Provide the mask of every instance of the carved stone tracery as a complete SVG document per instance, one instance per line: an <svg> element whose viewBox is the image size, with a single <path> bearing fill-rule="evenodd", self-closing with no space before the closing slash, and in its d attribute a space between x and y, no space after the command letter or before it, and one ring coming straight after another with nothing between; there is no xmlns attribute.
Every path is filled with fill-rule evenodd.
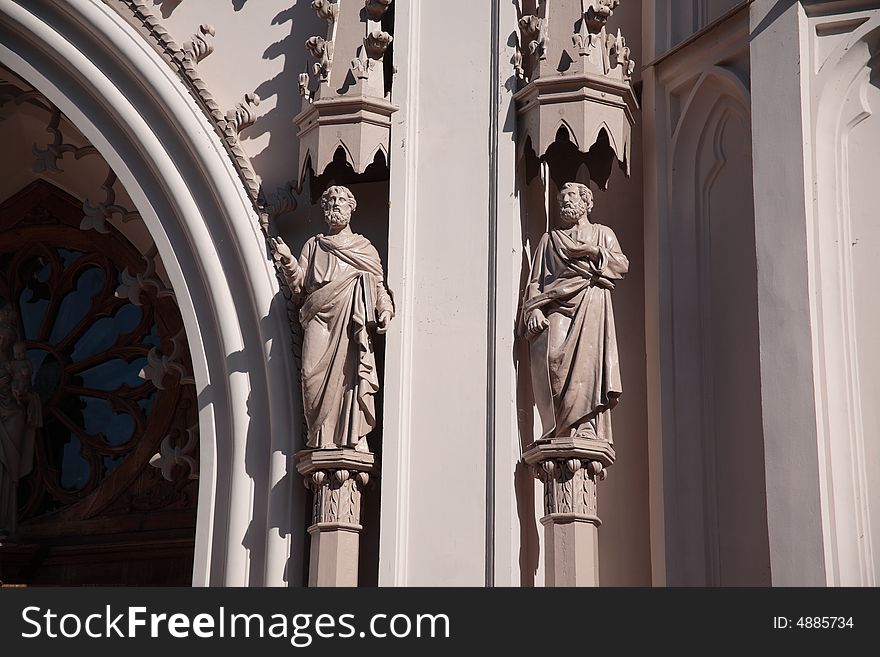
<svg viewBox="0 0 880 657"><path fill-rule="evenodd" d="M537 157L543 157L562 129L581 153L587 153L604 133L613 154L628 174L631 145L631 133L638 104L630 83L636 65L622 33L609 31L607 25L621 0L541 0L535 14L524 14L519 21L521 46L513 59L514 69L524 85L515 95L520 121L520 149L529 144ZM607 178L595 180L603 188L607 186Z"/></svg>
<svg viewBox="0 0 880 657"><path fill-rule="evenodd" d="M313 0L312 7L328 24L327 34L312 36L305 43L306 49L315 60L311 74L304 72L298 77L303 111L295 118L300 140L299 183L301 187L309 164L315 175L321 175L340 150L356 173L363 173L379 154L388 163L391 115L397 108L388 100L388 82L383 59L393 40L392 34L385 29L389 21L384 19L393 0L368 0L363 4L358 0Z"/></svg>
<svg viewBox="0 0 880 657"><path fill-rule="evenodd" d="M4 297L21 300L23 334L29 357L35 361L34 388L42 398L43 422L35 442L33 472L21 483L20 528L22 540L55 535L68 520L70 536L100 534L111 519L120 526L136 527L139 511L195 508L195 488L184 480L171 483L146 466L153 453L179 444L162 440L182 426L192 427L197 445L197 407L194 387L183 384L192 377L188 351L174 297L159 280L118 293L126 284L122 273L154 267L155 253L140 254L110 223L103 232L83 232L80 227L80 203L43 181L37 181L0 207L0 226L5 227L0 239L0 255L5 254L0 283ZM136 375L153 349L172 349L177 348L174 370L164 374L161 387ZM77 309L72 324L57 311L66 306ZM190 446L188 456L197 464L197 447ZM114 339L112 345L99 335ZM86 303L83 293L93 295Z"/></svg>

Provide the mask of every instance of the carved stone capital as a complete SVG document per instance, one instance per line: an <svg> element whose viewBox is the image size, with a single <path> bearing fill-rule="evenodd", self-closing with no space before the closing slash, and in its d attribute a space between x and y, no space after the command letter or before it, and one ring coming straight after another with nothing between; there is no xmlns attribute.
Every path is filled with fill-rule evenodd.
<svg viewBox="0 0 880 657"><path fill-rule="evenodd" d="M362 506L361 501L363 491L376 469L374 454L343 448L339 449L318 449L301 451L296 456L298 472L304 477L304 485L313 492L313 512L310 533L332 530L346 530L358 532L362 529L361 520Z"/></svg>
<svg viewBox="0 0 880 657"><path fill-rule="evenodd" d="M598 461L584 461L577 459L556 459L543 461L536 468L537 477L544 483L544 510L548 520L562 521L561 516L566 516L573 520L581 519L591 521L598 525L596 483L606 471Z"/></svg>
<svg viewBox="0 0 880 657"><path fill-rule="evenodd" d="M524 461L532 467L536 477L544 484L544 523L588 522L597 526L601 524L597 514L597 483L607 477L607 468L614 463L615 455L613 448L605 441L574 438L555 438L534 442L523 455Z"/></svg>

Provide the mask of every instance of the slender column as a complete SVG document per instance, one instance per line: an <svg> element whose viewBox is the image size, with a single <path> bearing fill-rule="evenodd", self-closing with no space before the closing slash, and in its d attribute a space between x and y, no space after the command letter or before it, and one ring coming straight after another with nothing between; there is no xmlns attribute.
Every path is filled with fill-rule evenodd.
<svg viewBox="0 0 880 657"><path fill-rule="evenodd" d="M304 476L304 484L313 492L313 508L312 523L308 530L311 542L310 549L309 587L356 587L358 582L359 539L362 528L362 493L376 467L374 454L345 448L304 450L296 455L298 472Z"/></svg>
<svg viewBox="0 0 880 657"><path fill-rule="evenodd" d="M598 527L602 524L597 514L597 483L607 477L607 467L614 463L614 450L606 441L575 438L554 438L535 441L523 455L525 462L532 466L535 474L544 484L544 516L541 520L545 534L545 582L547 587L593 587L599 585Z"/></svg>

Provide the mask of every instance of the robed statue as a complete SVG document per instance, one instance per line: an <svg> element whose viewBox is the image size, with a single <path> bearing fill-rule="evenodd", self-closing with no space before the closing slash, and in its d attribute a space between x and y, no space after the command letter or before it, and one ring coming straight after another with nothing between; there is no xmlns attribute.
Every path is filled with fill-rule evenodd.
<svg viewBox="0 0 880 657"><path fill-rule="evenodd" d="M14 537L16 530L18 509L17 494L20 480L32 471L34 459L35 429L43 424L40 398L32 389L32 366L26 355L26 344L18 340L18 314L11 306L7 305L0 309L0 541Z"/></svg>
<svg viewBox="0 0 880 657"><path fill-rule="evenodd" d="M311 448L351 448L364 452L369 451L366 438L376 425L375 394L380 390L371 332L385 333L394 313L394 306L385 284L382 263L374 246L364 236L351 232L350 221L357 204L350 189L333 185L321 196L321 205L328 228L327 234L318 234L307 241L297 262L282 238L273 238L276 256L291 290L302 302L299 317L304 332L301 375L304 409L308 431L307 445Z"/></svg>
<svg viewBox="0 0 880 657"><path fill-rule="evenodd" d="M590 222L589 215L593 205L592 192L586 185L569 183L560 188L559 199L562 227L545 233L536 248L522 309L522 327L529 339L531 371L534 397L543 428L541 438L572 437L612 442L610 411L617 403L622 391L615 326L611 298L615 285L628 271L628 260L621 250L614 232L606 226Z"/></svg>

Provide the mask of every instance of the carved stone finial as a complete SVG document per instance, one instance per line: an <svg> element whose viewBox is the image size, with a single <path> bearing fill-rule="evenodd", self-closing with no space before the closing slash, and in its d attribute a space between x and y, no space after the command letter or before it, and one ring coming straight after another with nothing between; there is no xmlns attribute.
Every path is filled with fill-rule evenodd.
<svg viewBox="0 0 880 657"><path fill-rule="evenodd" d="M244 96L243 102L238 103L235 108L228 111L226 115L227 124L235 133L239 133L246 128L254 124L256 120L256 113L253 109L260 104L260 99L258 95L254 93L249 93Z"/></svg>
<svg viewBox="0 0 880 657"><path fill-rule="evenodd" d="M626 42L619 29L616 36L609 35L609 62L612 69L619 66L621 67L624 80L630 81L635 68L636 62L631 59L631 53L630 48L626 46Z"/></svg>
<svg viewBox="0 0 880 657"><path fill-rule="evenodd" d="M375 67L376 61L367 56L367 50L366 47L361 50L359 56L353 59L351 63L351 69L357 80L365 80L369 79L370 73Z"/></svg>
<svg viewBox="0 0 880 657"><path fill-rule="evenodd" d="M180 430L175 430L164 437L160 445L160 451L152 456L149 462L150 465L160 470L163 478L169 481L175 481L174 472L175 466L183 466L187 474L187 479L199 479L199 465L196 458L198 439L198 424L186 429L186 439L180 444Z"/></svg>
<svg viewBox="0 0 880 657"><path fill-rule="evenodd" d="M393 0L365 0L365 8L371 20L380 21L392 3Z"/></svg>
<svg viewBox="0 0 880 657"><path fill-rule="evenodd" d="M199 31L192 36L191 40L184 45L184 51L197 63L201 61L213 52L215 47L213 38L216 34L215 28L209 24L203 24L199 26Z"/></svg>
<svg viewBox="0 0 880 657"><path fill-rule="evenodd" d="M594 181L603 189L607 188L609 171L615 158L629 174L633 126L638 103L631 82L634 65L622 36L608 30L608 22L621 0L562 0L551 2L540 2L532 14L522 16L519 22L521 50L512 62L516 75L526 83L514 96L519 110L519 147L524 150L529 144L538 157L543 157L555 141L561 125L565 126L578 150L586 154L603 134L611 147L596 155L606 161L592 169Z"/></svg>
<svg viewBox="0 0 880 657"><path fill-rule="evenodd" d="M388 47L394 38L388 33L383 31L373 31L364 38L364 47L368 56L372 59L378 60L383 57Z"/></svg>
<svg viewBox="0 0 880 657"><path fill-rule="evenodd" d="M312 101L312 94L310 90L309 91L310 77L307 72L299 73L299 91L301 96L304 100L308 101Z"/></svg>
<svg viewBox="0 0 880 657"><path fill-rule="evenodd" d="M128 209L116 203L116 194L114 188L117 178L112 169L108 169L108 173L102 187L105 194L104 200L96 205L92 205L87 198L83 202L83 217L79 226L81 230L92 230L105 234L109 232L107 222L116 217L124 223L140 217L139 213Z"/></svg>
<svg viewBox="0 0 880 657"><path fill-rule="evenodd" d="M522 17L519 21L519 25L525 39L528 40L528 48L530 53L540 59L546 58L546 20L534 15L528 15Z"/></svg>
<svg viewBox="0 0 880 657"><path fill-rule="evenodd" d="M602 29L613 15L614 10L620 5L620 0L591 0L585 16L587 23L592 31L597 32Z"/></svg>
<svg viewBox="0 0 880 657"><path fill-rule="evenodd" d="M324 0L314 0L311 5L324 16L336 11L325 35L309 37L304 46L314 59L309 61L308 74L318 80L300 76L301 110L294 120L299 130L299 186L310 168L320 176L341 151L356 173L362 173L381 155L388 161L391 122L389 117L397 108L391 101L389 72L379 63L387 55L394 31L391 19L393 14L392 0L341 0L331 3Z"/></svg>
<svg viewBox="0 0 880 657"><path fill-rule="evenodd" d="M305 41L305 46L308 52L319 61L314 66L314 73L320 77L321 82L328 82L330 74L330 68L332 64L333 45L333 41L328 41L319 36L314 36Z"/></svg>
<svg viewBox="0 0 880 657"><path fill-rule="evenodd" d="M313 0L311 4L312 8L315 10L319 17L328 21L332 21L336 19L339 9L338 4L329 0Z"/></svg>

